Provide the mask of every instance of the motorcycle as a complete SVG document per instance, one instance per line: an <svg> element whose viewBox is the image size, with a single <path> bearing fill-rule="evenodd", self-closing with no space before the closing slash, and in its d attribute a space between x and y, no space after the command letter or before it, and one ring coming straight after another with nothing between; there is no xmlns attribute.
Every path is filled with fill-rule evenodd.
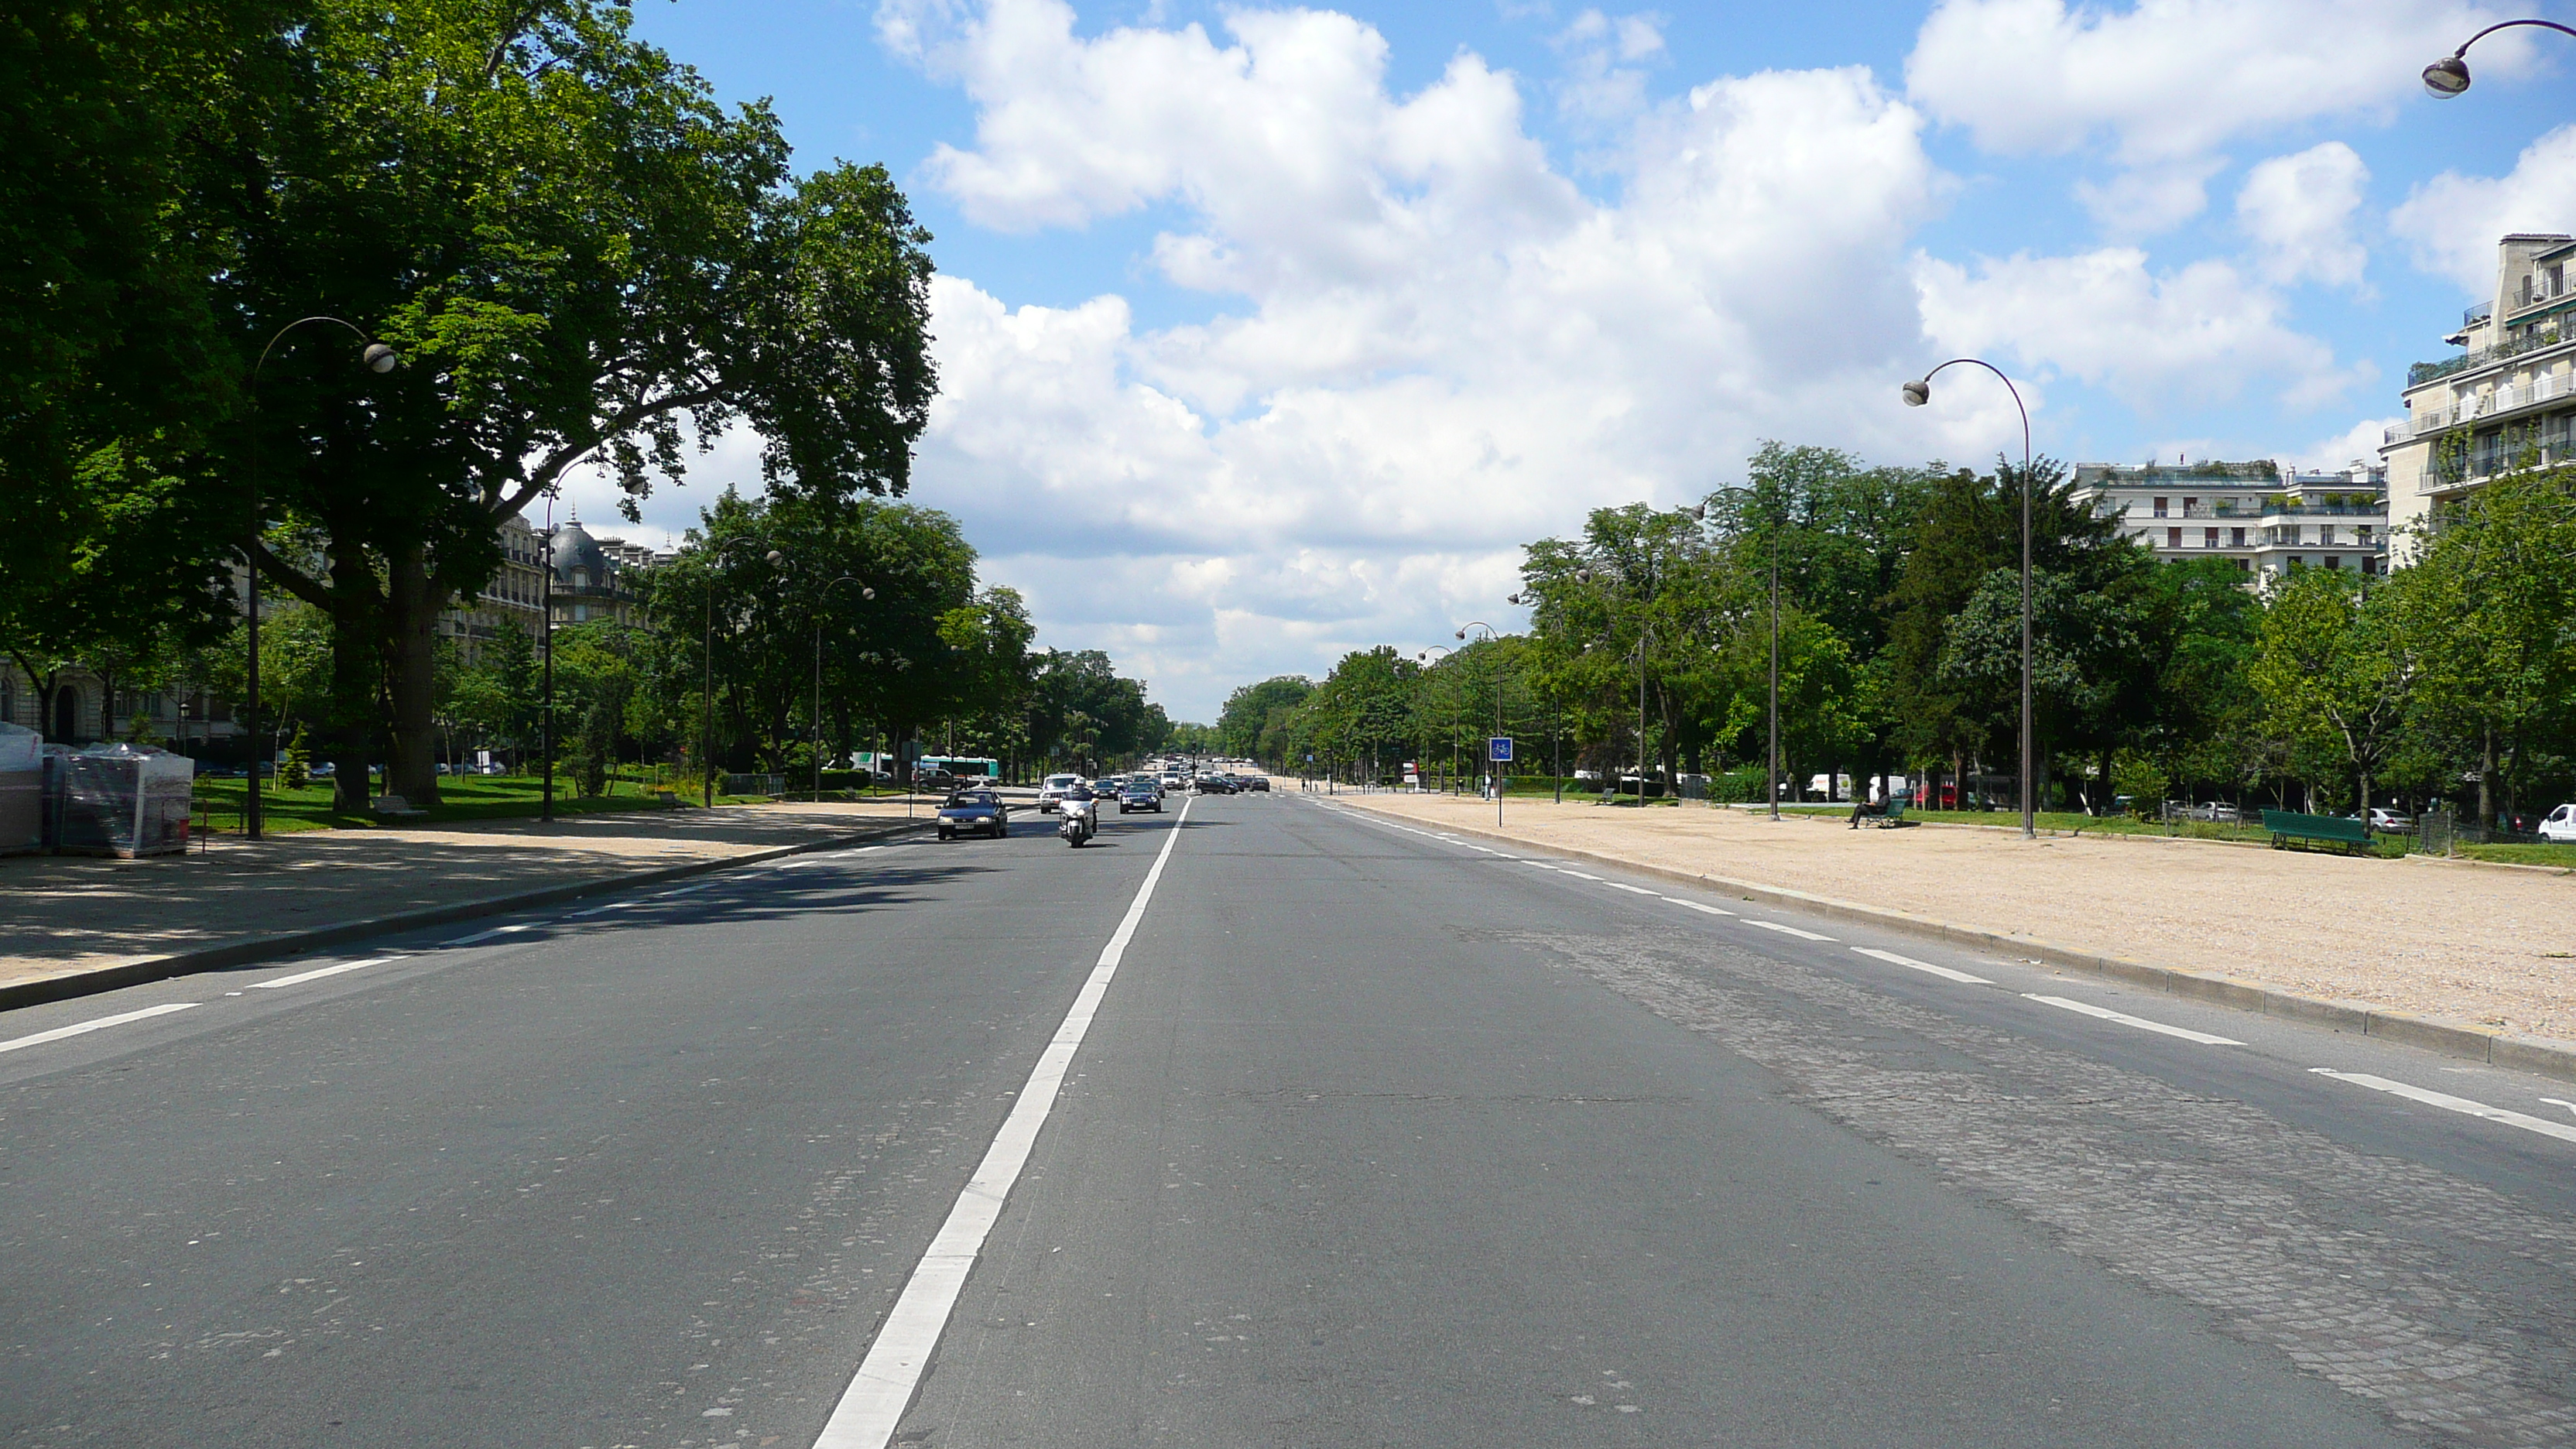
<svg viewBox="0 0 2576 1449"><path fill-rule="evenodd" d="M1059 801L1060 818L1058 834L1071 847L1081 847L1098 831L1098 801L1086 791L1079 798L1069 794Z"/></svg>

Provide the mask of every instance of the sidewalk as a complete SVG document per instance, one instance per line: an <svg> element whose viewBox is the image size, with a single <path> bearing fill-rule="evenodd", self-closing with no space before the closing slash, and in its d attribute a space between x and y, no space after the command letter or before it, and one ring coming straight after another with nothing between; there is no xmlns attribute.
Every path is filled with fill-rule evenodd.
<svg viewBox="0 0 2576 1449"><path fill-rule="evenodd" d="M149 965L174 954L230 950L249 960L263 943L322 928L592 884L807 845L904 821L904 801L793 803L565 816L552 823L518 820L437 828L295 832L253 842L215 838L203 853L129 861L76 857L0 858L0 999L59 981L58 994L78 994L66 977ZM924 801L915 818L928 819L937 807Z"/></svg>
<svg viewBox="0 0 2576 1449"><path fill-rule="evenodd" d="M1512 799L1506 807L1506 836L1619 861L1782 888L2103 956L2226 976L2295 995L2456 1021L2516 1035L2576 1039L2576 883L2561 875L2452 865L2427 859L2375 860L2146 838L2024 840L2005 832L1929 828L1849 831L1842 819L1783 818L1722 809L1629 808ZM1493 803L1436 796L1339 795L1334 802L1455 828L1495 832Z"/></svg>

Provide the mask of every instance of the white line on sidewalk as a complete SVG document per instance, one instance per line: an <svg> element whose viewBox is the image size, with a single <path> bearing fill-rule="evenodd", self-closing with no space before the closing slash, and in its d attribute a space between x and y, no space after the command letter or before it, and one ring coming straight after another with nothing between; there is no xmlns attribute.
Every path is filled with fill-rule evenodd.
<svg viewBox="0 0 2576 1449"><path fill-rule="evenodd" d="M165 1015L193 1008L197 1002L169 1003L44 1031L0 1043L0 1053L63 1039L127 1023Z"/></svg>
<svg viewBox="0 0 2576 1449"><path fill-rule="evenodd" d="M2569 1142L2576 1142L2576 1127L2538 1118L2464 1098L2420 1088L2369 1074L2344 1072L2321 1067L2309 1069L2313 1073L2427 1105L2523 1129Z"/></svg>
<svg viewBox="0 0 2576 1449"><path fill-rule="evenodd" d="M1722 916L1735 916L1739 914L1729 910L1686 899L1667 896L1660 897L1673 904L1704 913Z"/></svg>
<svg viewBox="0 0 2576 1449"><path fill-rule="evenodd" d="M814 1449L883 1449L897 1428L969 1274L1056 1101L1072 1061L1098 1011L1182 831L1169 830L1161 850L1075 1002L1029 1076L1000 1132L912 1273L856 1375L833 1410ZM1174 824L1183 825L1194 800L1186 802Z"/></svg>
<svg viewBox="0 0 2576 1449"><path fill-rule="evenodd" d="M1876 948L1853 947L1857 953L1888 963L1931 974L1958 982L1970 984L1994 984L1991 980L1947 967L1937 965Z"/></svg>
<svg viewBox="0 0 2576 1449"><path fill-rule="evenodd" d="M328 966L293 975L249 984L251 989L275 989L333 976L402 959L398 956L383 956Z"/></svg>
<svg viewBox="0 0 2576 1449"><path fill-rule="evenodd" d="M2152 1021L2068 998L2028 993L2021 993L2025 998L2055 1007L2148 1031L2209 1045L2244 1045L2241 1041Z"/></svg>
<svg viewBox="0 0 2576 1449"><path fill-rule="evenodd" d="M1836 939L1822 934L1807 931L1775 922L1750 918L1744 918L1746 924L1798 937L1810 941L1832 941Z"/></svg>

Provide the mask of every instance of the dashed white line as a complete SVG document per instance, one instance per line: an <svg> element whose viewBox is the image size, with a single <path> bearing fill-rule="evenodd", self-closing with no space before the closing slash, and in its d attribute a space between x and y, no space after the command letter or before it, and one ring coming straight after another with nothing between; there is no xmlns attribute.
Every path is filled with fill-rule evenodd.
<svg viewBox="0 0 2576 1449"><path fill-rule="evenodd" d="M1602 878L1569 868L1560 866L1552 868L1565 874L1584 880L1599 882Z"/></svg>
<svg viewBox="0 0 2576 1449"><path fill-rule="evenodd" d="M905 1284L861 1366L815 1442L815 1449L883 1449L895 1432L971 1270L1024 1166L1182 832L1168 831L1163 846L1069 1012L1037 1062L996 1138ZM1175 823L1185 822L1192 801L1185 804Z"/></svg>
<svg viewBox="0 0 2576 1449"><path fill-rule="evenodd" d="M2206 1045L2243 1045L2242 1041L2157 1022L2067 998L2022 992L2024 998L2074 1012L2156 1033L2192 1041Z"/></svg>
<svg viewBox="0 0 2576 1449"><path fill-rule="evenodd" d="M1810 941L1832 941L1836 938L1771 921L1749 918L1745 918L1745 924L1793 936Z"/></svg>
<svg viewBox="0 0 2576 1449"><path fill-rule="evenodd" d="M478 943L505 935L524 932L535 928L542 923L523 923L503 926L439 943L443 947L454 947Z"/></svg>
<svg viewBox="0 0 2576 1449"><path fill-rule="evenodd" d="M111 1027L191 1009L199 1003L179 1001L87 1021L32 1034L0 1043L0 1054L80 1035Z"/></svg>
<svg viewBox="0 0 2576 1449"><path fill-rule="evenodd" d="M334 976L402 959L397 956L385 956L343 963L311 970L294 975L253 983L249 989L276 989Z"/></svg>
<svg viewBox="0 0 2576 1449"><path fill-rule="evenodd" d="M1738 914L1729 910L1686 899L1667 896L1660 897L1670 903L1707 914L1732 917Z"/></svg>
<svg viewBox="0 0 2576 1449"><path fill-rule="evenodd" d="M2538 1118L2468 1099L2416 1087L2370 1074L2350 1073L2321 1067L2310 1069L2313 1073L2419 1103L2518 1128L2570 1142L2576 1142L2576 1127Z"/></svg>
<svg viewBox="0 0 2576 1449"><path fill-rule="evenodd" d="M1857 953L1885 962L1967 984L1994 984L1991 980L1947 967L1937 965L1876 948L1853 947Z"/></svg>
<svg viewBox="0 0 2576 1449"><path fill-rule="evenodd" d="M1641 895L1654 896L1660 898L1660 893L1651 889L1629 885L1617 882L1604 882L1613 888Z"/></svg>

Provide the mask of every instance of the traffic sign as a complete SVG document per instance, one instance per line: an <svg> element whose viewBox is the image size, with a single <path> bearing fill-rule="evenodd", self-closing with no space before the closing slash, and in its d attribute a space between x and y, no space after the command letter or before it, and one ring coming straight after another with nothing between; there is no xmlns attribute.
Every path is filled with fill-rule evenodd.
<svg viewBox="0 0 2576 1449"><path fill-rule="evenodd" d="M1514 742L1511 737L1491 737L1489 741L1489 761L1505 764L1514 760L1513 750Z"/></svg>

